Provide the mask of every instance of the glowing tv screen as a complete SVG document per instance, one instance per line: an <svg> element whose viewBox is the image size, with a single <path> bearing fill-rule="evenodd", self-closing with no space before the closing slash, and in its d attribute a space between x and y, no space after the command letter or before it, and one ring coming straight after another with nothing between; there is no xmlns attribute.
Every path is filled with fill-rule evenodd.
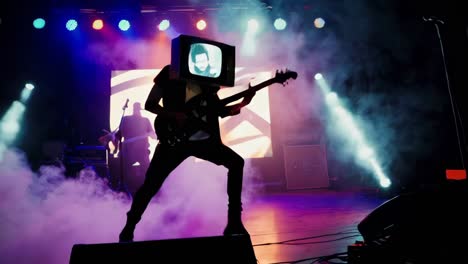
<svg viewBox="0 0 468 264"><path fill-rule="evenodd" d="M188 61L189 68L189 72L192 74L205 77L214 78L219 77L222 69L221 67L222 63L222 53L220 48L216 46L209 44L198 43L190 44L190 49Z"/></svg>

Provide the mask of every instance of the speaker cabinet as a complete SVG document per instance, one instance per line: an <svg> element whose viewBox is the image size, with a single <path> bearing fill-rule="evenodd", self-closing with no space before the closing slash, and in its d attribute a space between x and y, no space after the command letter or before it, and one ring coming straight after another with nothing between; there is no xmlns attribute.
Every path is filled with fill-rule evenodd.
<svg viewBox="0 0 468 264"><path fill-rule="evenodd" d="M70 264L109 263L130 263L134 264L147 263L196 263L257 264L251 241L249 236L239 235L235 236L222 236L190 238L146 241L127 243L85 244L77 244L73 246L70 258Z"/></svg>
<svg viewBox="0 0 468 264"><path fill-rule="evenodd" d="M86 168L92 169L99 176L103 178L109 178L108 156L107 149L102 146L94 146L80 145L73 147L67 148L65 151L64 160L64 164L67 170L66 175L70 177L78 177L80 171Z"/></svg>
<svg viewBox="0 0 468 264"><path fill-rule="evenodd" d="M465 186L449 186L400 194L388 200L376 208L358 224L358 229L370 249L377 250L381 255L381 259L386 259L390 262L378 262L382 263L409 263L407 262L396 262L405 259L414 263L468 263L468 257L466 253L466 238L468 234L468 218L466 212L468 193Z"/></svg>
<svg viewBox="0 0 468 264"><path fill-rule="evenodd" d="M329 181L325 146L321 145L293 145L291 146L287 145L283 147L284 155L285 172L287 189L290 190L314 188L329 188Z"/></svg>

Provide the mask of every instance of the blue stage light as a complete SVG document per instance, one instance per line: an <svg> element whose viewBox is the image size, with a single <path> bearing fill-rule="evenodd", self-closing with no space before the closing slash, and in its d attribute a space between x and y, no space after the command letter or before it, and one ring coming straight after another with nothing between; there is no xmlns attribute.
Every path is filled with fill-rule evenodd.
<svg viewBox="0 0 468 264"><path fill-rule="evenodd" d="M130 22L128 20L123 19L122 21L121 19L118 25L119 27L122 31L127 31L130 27Z"/></svg>
<svg viewBox="0 0 468 264"><path fill-rule="evenodd" d="M37 18L33 21L33 25L36 29L40 29L44 28L46 23L44 19L42 18Z"/></svg>
<svg viewBox="0 0 468 264"><path fill-rule="evenodd" d="M66 22L66 26L67 30L72 31L76 29L78 25L78 22L74 19L70 19Z"/></svg>

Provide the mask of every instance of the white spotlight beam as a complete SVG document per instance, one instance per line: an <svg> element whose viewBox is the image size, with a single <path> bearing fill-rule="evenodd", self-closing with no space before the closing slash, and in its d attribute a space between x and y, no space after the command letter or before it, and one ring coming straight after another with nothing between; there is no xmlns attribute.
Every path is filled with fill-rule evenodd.
<svg viewBox="0 0 468 264"><path fill-rule="evenodd" d="M374 151L370 146L368 142L366 142L364 134L355 123L353 115L342 105L336 93L332 92L328 84L321 74L317 73L315 76L316 81L325 97L326 104L334 118L337 122L343 134L342 134L348 145L353 148L353 153L356 153L360 166L363 161L366 165L365 168L371 168L374 174L382 187L390 187L391 182L385 174L376 159Z"/></svg>
<svg viewBox="0 0 468 264"><path fill-rule="evenodd" d="M7 146L14 142L18 133L20 129L20 123L26 108L24 104L18 101L14 101L3 117L0 121L0 142Z"/></svg>

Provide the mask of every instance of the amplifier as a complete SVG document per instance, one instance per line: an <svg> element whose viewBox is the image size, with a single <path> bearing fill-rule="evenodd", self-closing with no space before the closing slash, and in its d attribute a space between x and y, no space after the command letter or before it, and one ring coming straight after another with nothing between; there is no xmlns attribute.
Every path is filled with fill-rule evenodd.
<svg viewBox="0 0 468 264"><path fill-rule="evenodd" d="M81 145L70 148L65 149L65 163L76 163L97 164L107 164L108 159L107 150L104 146L98 146Z"/></svg>
<svg viewBox="0 0 468 264"><path fill-rule="evenodd" d="M108 155L107 150L104 146L100 146L78 145L80 146L71 147L66 149L64 155L64 163L67 170L66 175L72 177L77 177L81 170L87 167L91 167L95 171L98 176L105 178L109 178L108 163Z"/></svg>

